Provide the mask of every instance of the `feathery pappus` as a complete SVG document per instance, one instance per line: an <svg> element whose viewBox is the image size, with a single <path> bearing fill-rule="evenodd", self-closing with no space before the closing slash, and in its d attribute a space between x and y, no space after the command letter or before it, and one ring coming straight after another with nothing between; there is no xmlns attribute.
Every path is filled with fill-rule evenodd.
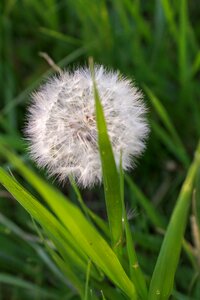
<svg viewBox="0 0 200 300"><path fill-rule="evenodd" d="M30 152L32 157L40 167L46 167L49 175L58 177L61 182L65 181L68 176L73 176L77 183L84 187L90 187L101 181L102 177L101 162L98 147L98 136L95 113L95 104L93 92L93 83L89 68L81 68L71 73L64 71L61 74L50 79L33 94L31 103L28 109L27 124L25 129L25 133L30 145ZM145 117L146 109L142 99L142 94L135 86L132 81L120 75L119 72L111 71L102 66L95 66L94 72L96 82L105 116L109 136L112 146L116 164L119 165L121 150L122 152L122 166L125 171L133 166L133 158L139 156L143 151L145 147L145 140L149 130Z"/></svg>

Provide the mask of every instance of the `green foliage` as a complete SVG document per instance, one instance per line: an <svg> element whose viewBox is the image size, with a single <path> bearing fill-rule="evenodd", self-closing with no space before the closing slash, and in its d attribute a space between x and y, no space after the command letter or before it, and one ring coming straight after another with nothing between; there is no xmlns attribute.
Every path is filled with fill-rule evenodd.
<svg viewBox="0 0 200 300"><path fill-rule="evenodd" d="M149 300L160 299L164 300L169 298L173 289L174 277L178 262L184 233L187 221L187 218L190 205L190 201L196 175L197 172L200 166L200 145L199 143L196 153L195 159L188 172L188 174L183 185L171 218L164 239L159 255L150 284Z"/></svg>
<svg viewBox="0 0 200 300"><path fill-rule="evenodd" d="M84 260L82 261L80 257L81 256L85 257L85 254L116 284L127 294L134 299L136 300L134 287L131 283L114 253L103 238L98 233L92 225L90 224L77 207L76 207L61 194L52 187L51 187L30 170L15 156L4 149L3 153L7 153L8 158L19 170L22 176L24 176L39 192L50 207L60 220L60 222L43 206L30 194L23 188L2 169L0 169L0 181L6 188L20 203L42 227L54 243L57 249L66 258L73 260L75 268L79 267L79 271L84 271ZM75 279L71 269L69 269L69 265L67 262L64 266L68 269L67 273L71 275L70 279L82 296L81 284L77 284L78 278ZM75 253L79 254L74 259L68 255ZM73 251L67 250L71 244ZM87 267L87 263L85 266L85 274ZM67 245L64 239L67 239Z"/></svg>
<svg viewBox="0 0 200 300"><path fill-rule="evenodd" d="M134 299L135 291L141 299L167 299L172 292L172 299L199 299L200 267L199 249L200 245L200 186L199 163L197 157L191 165L193 154L200 135L200 101L199 76L200 65L198 1L181 0L177 1L161 0L149 1L133 0L76 0L29 0L17 1L0 1L0 89L1 93L0 108L0 180L2 184L0 190L0 299L96 299ZM25 110L30 93L46 78L55 72L45 60L37 54L44 51L62 68L71 68L75 65L84 64L91 55L95 61L120 70L122 74L136 80L144 89L149 108L149 119L151 134L144 157L139 160L134 174L125 175L125 186L123 187L123 176L116 169L113 159L100 102L96 90L96 101L100 148L104 177L104 187L108 184L108 190L104 189L109 223L104 212L103 194L101 189L81 192L73 181L60 192L39 176L27 155L26 142L22 140ZM129 219L123 200L123 189L125 194L125 202L135 209L133 219ZM13 200L13 196L21 203L37 222L32 222L29 215ZM182 243L184 251L178 263ZM186 226L189 213L191 224ZM7 193L3 185L11 192L12 196ZM188 209L192 199L192 212ZM186 227L185 239L182 238ZM78 199L78 205L73 204ZM108 154L105 158L104 151Z"/></svg>
<svg viewBox="0 0 200 300"><path fill-rule="evenodd" d="M119 176L113 153L112 148L107 131L106 121L104 116L103 109L96 84L95 79L94 68L93 63L91 60L90 65L93 81L93 86L95 102L97 124L98 134L99 152L100 152L103 178L105 197L107 209L108 218L110 229L112 244L113 248L116 253L119 253L121 247L122 241L122 202L120 190L120 185Z"/></svg>

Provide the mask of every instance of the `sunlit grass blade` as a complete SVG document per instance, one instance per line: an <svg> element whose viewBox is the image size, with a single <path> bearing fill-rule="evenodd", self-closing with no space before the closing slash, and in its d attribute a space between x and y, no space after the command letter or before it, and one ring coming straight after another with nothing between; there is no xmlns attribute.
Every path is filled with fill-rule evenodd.
<svg viewBox="0 0 200 300"><path fill-rule="evenodd" d="M70 288L76 291L77 290L82 300L84 296L84 287L83 283L80 278L80 276L79 278L71 268L69 264L63 261L59 255L56 252L49 248L49 251L52 257L56 263L59 268L63 273L66 277L66 278L70 278L70 281L73 285L74 286Z"/></svg>
<svg viewBox="0 0 200 300"><path fill-rule="evenodd" d="M91 218L94 222L102 231L108 237L110 237L110 234L109 229L106 222L96 214L90 209L88 208L84 202L84 201L78 187L76 183L72 177L70 177L70 182L77 197L77 201L78 200L83 211L87 217L87 218Z"/></svg>
<svg viewBox="0 0 200 300"><path fill-rule="evenodd" d="M111 144L109 138L107 130L106 121L104 116L103 109L96 84L95 80L95 76L93 62L94 61L90 60L90 67L91 73L93 80L93 86L95 102L96 112L96 118L98 133L98 141L100 154L101 158L103 177L104 189L106 204L108 218L110 229L111 234L112 246L115 252L119 254L121 246L123 229L122 228L122 203L120 191L120 184L118 171L116 166Z"/></svg>
<svg viewBox="0 0 200 300"><path fill-rule="evenodd" d="M199 144L196 152L194 160L188 172L187 176L183 185L180 193L178 199L165 235L164 239L159 255L153 274L150 285L148 300L166 300L169 298L173 288L174 278L180 254L182 242L186 225L188 213L190 205L190 200L192 192L194 182L197 172L200 167L200 144Z"/></svg>
<svg viewBox="0 0 200 300"><path fill-rule="evenodd" d="M139 188L131 179L128 175L125 175L125 178L128 184L130 189L141 207L143 207L151 222L157 229L161 230L164 234L166 226L167 226L167 221L163 215L158 213L155 208L151 202L151 200L147 198L144 194ZM195 265L195 260L193 252L191 250L190 244L184 240L183 241L183 246L184 250L193 266ZM134 233L134 237L136 238L137 242L142 243L142 245L146 247L146 243L140 238L139 233ZM146 236L144 240L148 241L148 236Z"/></svg>
<svg viewBox="0 0 200 300"><path fill-rule="evenodd" d="M8 151L4 152L7 157L15 166L29 183L35 187L57 216L65 227L68 229L77 245L77 250L82 251L90 257L94 264L95 264L118 286L129 296L134 300L136 296L135 288L127 276L115 254L98 232L87 220L83 215L80 210L58 191L49 185L29 169L13 154ZM5 184L5 176L2 174L6 171L1 170L2 175L1 182ZM20 201L20 191L14 189L14 192L18 192L18 201ZM10 176L6 185L7 189L10 188L9 183L11 179ZM12 184L16 185L16 182L12 180ZM48 225L52 228L53 228L53 225Z"/></svg>
<svg viewBox="0 0 200 300"><path fill-rule="evenodd" d="M0 167L0 182L15 198L31 215L44 229L48 236L53 242L57 248L60 253L64 258L67 257L68 266L67 264L68 269L70 269L70 265L73 261L76 267L83 271L86 270L86 263L84 267L84 262L80 257L76 256L76 252L70 249L68 244L65 242L60 234L64 232L62 227L49 211L44 207L30 194L11 177L2 169ZM72 271L73 276L72 278L68 278L75 286L81 295L83 293L76 284L73 280L75 276ZM64 236L67 236L67 232L65 229Z"/></svg>
<svg viewBox="0 0 200 300"><path fill-rule="evenodd" d="M79 258L74 262L73 252L71 253L68 248L68 250L65 248L64 250L62 243L61 244L59 240L52 239L55 245L55 249L53 249L48 243L48 239L47 241L44 235L48 237L51 238L51 233L50 236L48 230L46 233L45 229L40 228L34 220L34 218L32 218L33 224L40 238L44 245L45 245L46 249L51 256L54 261L66 277L68 279L69 277L70 281L67 286L71 286L72 283L74 291L78 291L80 296L83 298L84 292L84 286L78 275L85 270L86 270L86 265ZM79 272L80 273L75 272L76 268Z"/></svg>

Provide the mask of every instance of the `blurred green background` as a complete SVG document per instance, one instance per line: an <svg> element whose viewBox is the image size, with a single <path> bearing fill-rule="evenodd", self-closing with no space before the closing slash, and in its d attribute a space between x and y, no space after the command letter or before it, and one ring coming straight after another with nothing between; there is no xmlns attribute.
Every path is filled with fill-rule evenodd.
<svg viewBox="0 0 200 300"><path fill-rule="evenodd" d="M23 135L26 110L31 94L53 71L41 55L41 51L47 53L60 67L68 69L87 64L89 56L93 56L96 62L121 71L124 75L133 79L144 92L144 97L149 110L148 115L151 132L146 151L142 158L138 159L137 166L131 175L135 186L126 185L125 193L127 201L127 208L131 213L133 230L141 262L147 275L151 275L162 239L162 233L153 226L141 202L145 196L154 206L163 219L168 221L200 135L200 90L199 86L200 54L200 1L174 0L155 0L149 1L139 0L0 0L0 143L5 143L31 165ZM58 296L64 294L65 286L62 276L51 263L43 248L38 246L33 224L30 218L20 206L0 186L0 299L51 299L52 295ZM193 265L183 253L177 274L176 287L179 292L171 299L200 299L200 286L198 258L194 258ZM83 191L84 198L88 206L101 215L105 217L103 191L98 187L91 191ZM191 247L195 247L190 225L186 235ZM14 169L0 158L1 165L9 169L12 174L20 180ZM61 189L73 199L75 198L70 186Z"/></svg>

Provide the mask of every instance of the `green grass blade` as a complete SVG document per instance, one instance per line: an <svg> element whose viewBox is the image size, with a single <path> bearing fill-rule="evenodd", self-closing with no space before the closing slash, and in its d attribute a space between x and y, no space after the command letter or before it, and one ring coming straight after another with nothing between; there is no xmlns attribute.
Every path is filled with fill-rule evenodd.
<svg viewBox="0 0 200 300"><path fill-rule="evenodd" d="M20 138L18 135L4 134L0 134L0 144L5 144L9 145L13 149L20 150L24 150L24 146L25 144Z"/></svg>
<svg viewBox="0 0 200 300"><path fill-rule="evenodd" d="M79 201L80 207L81 207L83 212L84 212L86 217L87 217L88 220L90 220L89 214L89 210L87 206L85 204L82 197L77 185L76 184L76 183L72 176L70 176L69 179L72 187L77 197L78 203Z"/></svg>
<svg viewBox="0 0 200 300"><path fill-rule="evenodd" d="M179 37L178 42L179 56L178 54L179 60L179 74L180 82L183 88L185 89L185 85L186 85L189 73L190 73L188 69L187 52L187 30L188 26L187 21L187 0L181 0L180 3L180 15L179 20L180 18L179 25Z"/></svg>
<svg viewBox="0 0 200 300"><path fill-rule="evenodd" d="M48 252L65 276L71 280L68 283L69 286L73 285L74 290L77 290L80 296L83 297L84 293L84 287L82 282L79 277L75 271L77 268L79 271L79 276L81 271L83 274L83 270L86 270L86 267L82 261L78 259L74 264L73 256L73 252L71 256L71 254L69 250L66 251L66 248L63 248L62 242L61 244L59 240L52 239L55 245L56 249L56 250L52 249L52 248L48 243L45 238L42 231L34 220L32 217L33 224L41 240L45 246ZM47 231L46 236L51 238L51 234ZM45 234L45 230L43 230L44 232ZM57 254L59 253L60 255Z"/></svg>
<svg viewBox="0 0 200 300"><path fill-rule="evenodd" d="M149 88L145 86L145 90L151 102L159 117L170 134L176 145L176 149L177 147L179 148L179 152L184 163L186 167L189 165L189 159L181 140L170 118L166 110L162 104L159 100Z"/></svg>
<svg viewBox="0 0 200 300"><path fill-rule="evenodd" d="M41 297L41 298L45 297L47 299L59 299L59 296L58 296L56 291L54 289L54 291L48 288L50 287L40 287L37 285L27 281L28 280L21 279L15 276L9 275L11 274L0 273L0 283L6 284L19 287L25 289L31 290L33 293L33 295L37 295L37 297Z"/></svg>
<svg viewBox="0 0 200 300"><path fill-rule="evenodd" d="M106 300L106 299L102 290L101 289L102 299L102 300Z"/></svg>
<svg viewBox="0 0 200 300"><path fill-rule="evenodd" d="M0 223L6 227L6 228L12 232L21 239L23 240L31 246L42 260L48 267L58 278L64 282L64 284L68 283L66 279L57 267L52 261L43 248L38 245L35 240L36 240L36 237L29 234L25 232L13 222L9 219L0 213Z"/></svg>
<svg viewBox="0 0 200 300"><path fill-rule="evenodd" d="M156 228L160 228L164 233L167 224L167 220L160 214L157 212L155 208L151 202L142 192L138 187L131 179L127 174L125 177L130 189L136 198L139 204L143 207L151 222ZM193 254L189 245L184 239L183 241L183 246L184 250L193 266L195 265L195 261L194 254ZM146 237L147 241L148 237Z"/></svg>
<svg viewBox="0 0 200 300"><path fill-rule="evenodd" d="M85 289L85 293L84 300L88 300L90 299L89 294L89 285L90 273L91 265L91 261L89 260L86 274Z"/></svg>
<svg viewBox="0 0 200 300"><path fill-rule="evenodd" d="M75 38L62 33L48 28L42 27L41 26L40 31L41 33L47 36L49 36L49 37L57 40L60 41L74 45L79 45L80 47L81 41L81 40Z"/></svg>
<svg viewBox="0 0 200 300"><path fill-rule="evenodd" d="M90 209L86 206L80 192L78 187L76 184L76 183L72 177L70 177L70 182L76 195L81 207L83 211L89 220L91 218L94 222L104 233L109 239L110 235L109 229L106 222L101 218L97 215Z"/></svg>
<svg viewBox="0 0 200 300"><path fill-rule="evenodd" d="M118 171L115 162L114 156L108 134L107 130L106 121L104 116L103 109L97 88L94 76L94 67L91 61L90 66L93 82L93 86L95 102L96 112L96 118L98 133L98 141L101 160L104 186L104 190L106 203L107 212L111 235L112 246L115 252L118 253L120 252L122 237L123 230L122 229L122 205L120 189L120 184Z"/></svg>
<svg viewBox="0 0 200 300"><path fill-rule="evenodd" d="M130 226L127 217L127 215L124 202L124 176L122 166L122 156L121 154L120 165L120 183L121 195L123 211L123 221L125 230L126 240L126 245L129 261L129 267L131 279L133 282L136 288L138 294L143 300L147 299L147 288L144 276L140 267L137 257L134 245Z"/></svg>
<svg viewBox="0 0 200 300"><path fill-rule="evenodd" d="M199 231L200 233L200 170L198 170L198 171L195 184L195 188L194 193L195 191L194 200L194 211L197 222L198 223Z"/></svg>
<svg viewBox="0 0 200 300"><path fill-rule="evenodd" d="M191 77L194 77L199 70L200 68L200 51L198 51L195 58L191 68Z"/></svg>
<svg viewBox="0 0 200 300"><path fill-rule="evenodd" d="M51 68L43 74L40 78L35 81L26 89L22 92L10 102L6 105L5 105L3 109L0 110L0 119L1 121L2 117L6 115L13 109L18 105L27 99L27 97L41 82L42 78L46 78L52 74L53 72L53 70ZM60 61L59 61L57 65L60 67L63 67L67 65L72 62L86 53L88 49L91 45L87 46L84 46L77 49L65 57Z"/></svg>
<svg viewBox="0 0 200 300"><path fill-rule="evenodd" d="M83 215L80 210L58 191L49 185L43 180L36 175L29 169L13 154L4 150L2 154L6 155L9 160L16 166L22 176L32 184L42 196L63 224L69 231L75 240L77 248L79 249L89 256L93 262L95 264L117 285L130 297L134 300L136 296L135 288L127 276L115 254L98 232L87 220ZM5 184L7 188L11 188L9 184L11 178L7 178L8 182L5 182L4 172L8 176L4 170L0 169L0 176L2 173L1 182ZM16 200L20 201L20 191L15 190L19 199ZM50 228L54 228L50 221L49 224ZM34 213L37 213L38 209L34 209ZM17 184L13 179L12 184ZM28 204L27 200L25 197L25 199Z"/></svg>
<svg viewBox="0 0 200 300"><path fill-rule="evenodd" d="M54 251L50 250L51 255L55 262L57 264L59 268L66 277L67 279L68 277L73 285L73 286L72 290L75 287L79 294L82 299L83 299L84 293L84 286L82 281L81 280L70 267L70 264L64 262L58 254Z"/></svg>
<svg viewBox="0 0 200 300"><path fill-rule="evenodd" d="M175 157L187 168L189 165L189 159L185 154L185 150L184 152L183 148L177 147L177 144L173 142L172 138L169 135L166 131L167 130L163 129L159 124L158 125L155 121L151 120L151 126L155 133L159 138L162 142Z"/></svg>
<svg viewBox="0 0 200 300"><path fill-rule="evenodd" d="M69 264L72 260L76 266L80 269L86 270L86 264L85 266L80 258L75 256L75 252L70 250L68 244L65 243L59 233L62 231L62 227L54 217L30 194L22 187L21 187L19 183L7 174L4 170L0 168L0 182L15 198L31 215L45 230L50 238L63 256L66 256ZM72 278L68 278L72 283L77 284L74 280L74 274ZM78 288L80 287L75 285L80 294L84 293ZM67 235L66 229L64 232ZM71 267L69 265L68 269Z"/></svg>
<svg viewBox="0 0 200 300"><path fill-rule="evenodd" d="M161 0L165 16L169 26L169 29L175 41L179 40L178 39L178 32L177 27L175 21L174 11L172 7L171 6L170 2L167 0Z"/></svg>
<svg viewBox="0 0 200 300"><path fill-rule="evenodd" d="M189 169L188 174L183 185L170 221L165 236L159 255L153 274L150 285L148 300L166 300L170 297L173 287L174 278L180 254L183 237L187 220L188 210L189 212L190 200L192 191L195 177L198 170L200 166L200 145L199 143L196 153L194 161Z"/></svg>
<svg viewBox="0 0 200 300"><path fill-rule="evenodd" d="M159 228L160 226L161 228L165 227L166 221L156 210L153 205L149 200L140 190L135 183L131 180L130 176L126 175L125 174L125 178L128 185L133 194L137 199L139 203L143 208L148 216L150 220L154 226Z"/></svg>

